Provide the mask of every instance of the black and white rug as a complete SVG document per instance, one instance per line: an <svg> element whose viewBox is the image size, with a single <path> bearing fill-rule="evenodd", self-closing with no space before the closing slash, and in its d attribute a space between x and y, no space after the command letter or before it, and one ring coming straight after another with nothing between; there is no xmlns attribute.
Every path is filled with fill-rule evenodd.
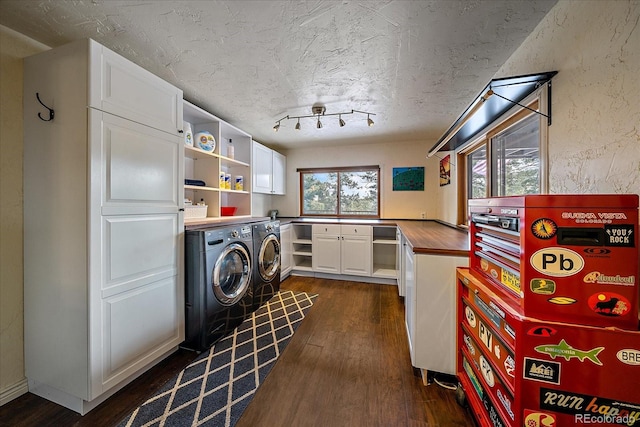
<svg viewBox="0 0 640 427"><path fill-rule="evenodd" d="M204 352L180 373L169 381L153 396L120 423L119 427L165 426L169 427L182 426L234 426L251 400L260 383L264 380L304 317L306 312L313 304L313 299L318 295L310 295L303 292L281 291L255 312L228 336L217 343L208 352Z"/></svg>

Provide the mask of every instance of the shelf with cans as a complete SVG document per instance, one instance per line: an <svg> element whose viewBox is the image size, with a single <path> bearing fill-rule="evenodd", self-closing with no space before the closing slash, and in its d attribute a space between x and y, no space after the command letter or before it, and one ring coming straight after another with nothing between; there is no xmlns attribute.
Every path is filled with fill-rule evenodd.
<svg viewBox="0 0 640 427"><path fill-rule="evenodd" d="M457 375L466 399L481 426L554 426L587 424L640 426L640 390L637 385L640 372L640 332L638 328L638 195L542 195L473 200L470 204L471 268L457 270Z"/></svg>
<svg viewBox="0 0 640 427"><path fill-rule="evenodd" d="M215 220L225 217L251 217L251 211L251 136L241 130L198 107L184 100L183 118L185 143L184 148L185 166L184 171L185 223L210 219Z"/></svg>

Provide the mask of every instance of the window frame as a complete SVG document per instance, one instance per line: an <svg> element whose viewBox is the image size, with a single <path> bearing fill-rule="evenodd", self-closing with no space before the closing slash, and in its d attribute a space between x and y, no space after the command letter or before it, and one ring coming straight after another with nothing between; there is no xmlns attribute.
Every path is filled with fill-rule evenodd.
<svg viewBox="0 0 640 427"><path fill-rule="evenodd" d="M381 192L380 169L380 165L370 165L366 166L332 167L306 168L301 168L297 169L299 176L299 213L300 217L319 218L323 217L342 218L379 219L381 206ZM377 188L377 211L375 215L349 215L340 213L340 172L367 172L372 171L376 172ZM336 201L337 205L337 214L333 215L321 214L312 214L304 213L304 175L312 173L337 173L338 176L337 183L338 188Z"/></svg>
<svg viewBox="0 0 640 427"><path fill-rule="evenodd" d="M487 153L487 170L486 197L492 197L492 188L495 180L492 174L491 160L492 152L491 142L493 138L511 128L525 119L534 115L538 116L539 128L539 182L540 194L548 194L548 118L536 111L548 111L547 104L547 91L539 89L520 104L515 106L504 115L489 125L484 133L456 151L457 171L458 216L457 223L462 226L468 226L468 200L469 200L467 163L468 155L485 145Z"/></svg>

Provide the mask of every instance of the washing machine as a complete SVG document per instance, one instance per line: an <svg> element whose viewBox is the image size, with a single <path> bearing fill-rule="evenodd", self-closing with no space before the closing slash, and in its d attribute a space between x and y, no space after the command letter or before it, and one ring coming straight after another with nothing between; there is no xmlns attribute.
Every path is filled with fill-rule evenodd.
<svg viewBox="0 0 640 427"><path fill-rule="evenodd" d="M206 350L242 323L253 312L253 289L252 285L253 263L253 248L252 229L250 225L237 225L203 230L190 230L185 232L185 302L185 340L182 347L199 351Z"/></svg>
<svg viewBox="0 0 640 427"><path fill-rule="evenodd" d="M254 282L253 286L254 292L253 309L256 310L272 297L280 288L281 251L280 238L280 223L277 219L253 224L254 273Z"/></svg>

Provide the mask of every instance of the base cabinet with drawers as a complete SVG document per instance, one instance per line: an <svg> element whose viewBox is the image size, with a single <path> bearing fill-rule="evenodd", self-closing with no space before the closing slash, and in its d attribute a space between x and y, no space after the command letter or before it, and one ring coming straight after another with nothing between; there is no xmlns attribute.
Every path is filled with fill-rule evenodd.
<svg viewBox="0 0 640 427"><path fill-rule="evenodd" d="M372 269L372 226L352 225L316 224L312 226L313 271L317 272L363 276L370 276Z"/></svg>

